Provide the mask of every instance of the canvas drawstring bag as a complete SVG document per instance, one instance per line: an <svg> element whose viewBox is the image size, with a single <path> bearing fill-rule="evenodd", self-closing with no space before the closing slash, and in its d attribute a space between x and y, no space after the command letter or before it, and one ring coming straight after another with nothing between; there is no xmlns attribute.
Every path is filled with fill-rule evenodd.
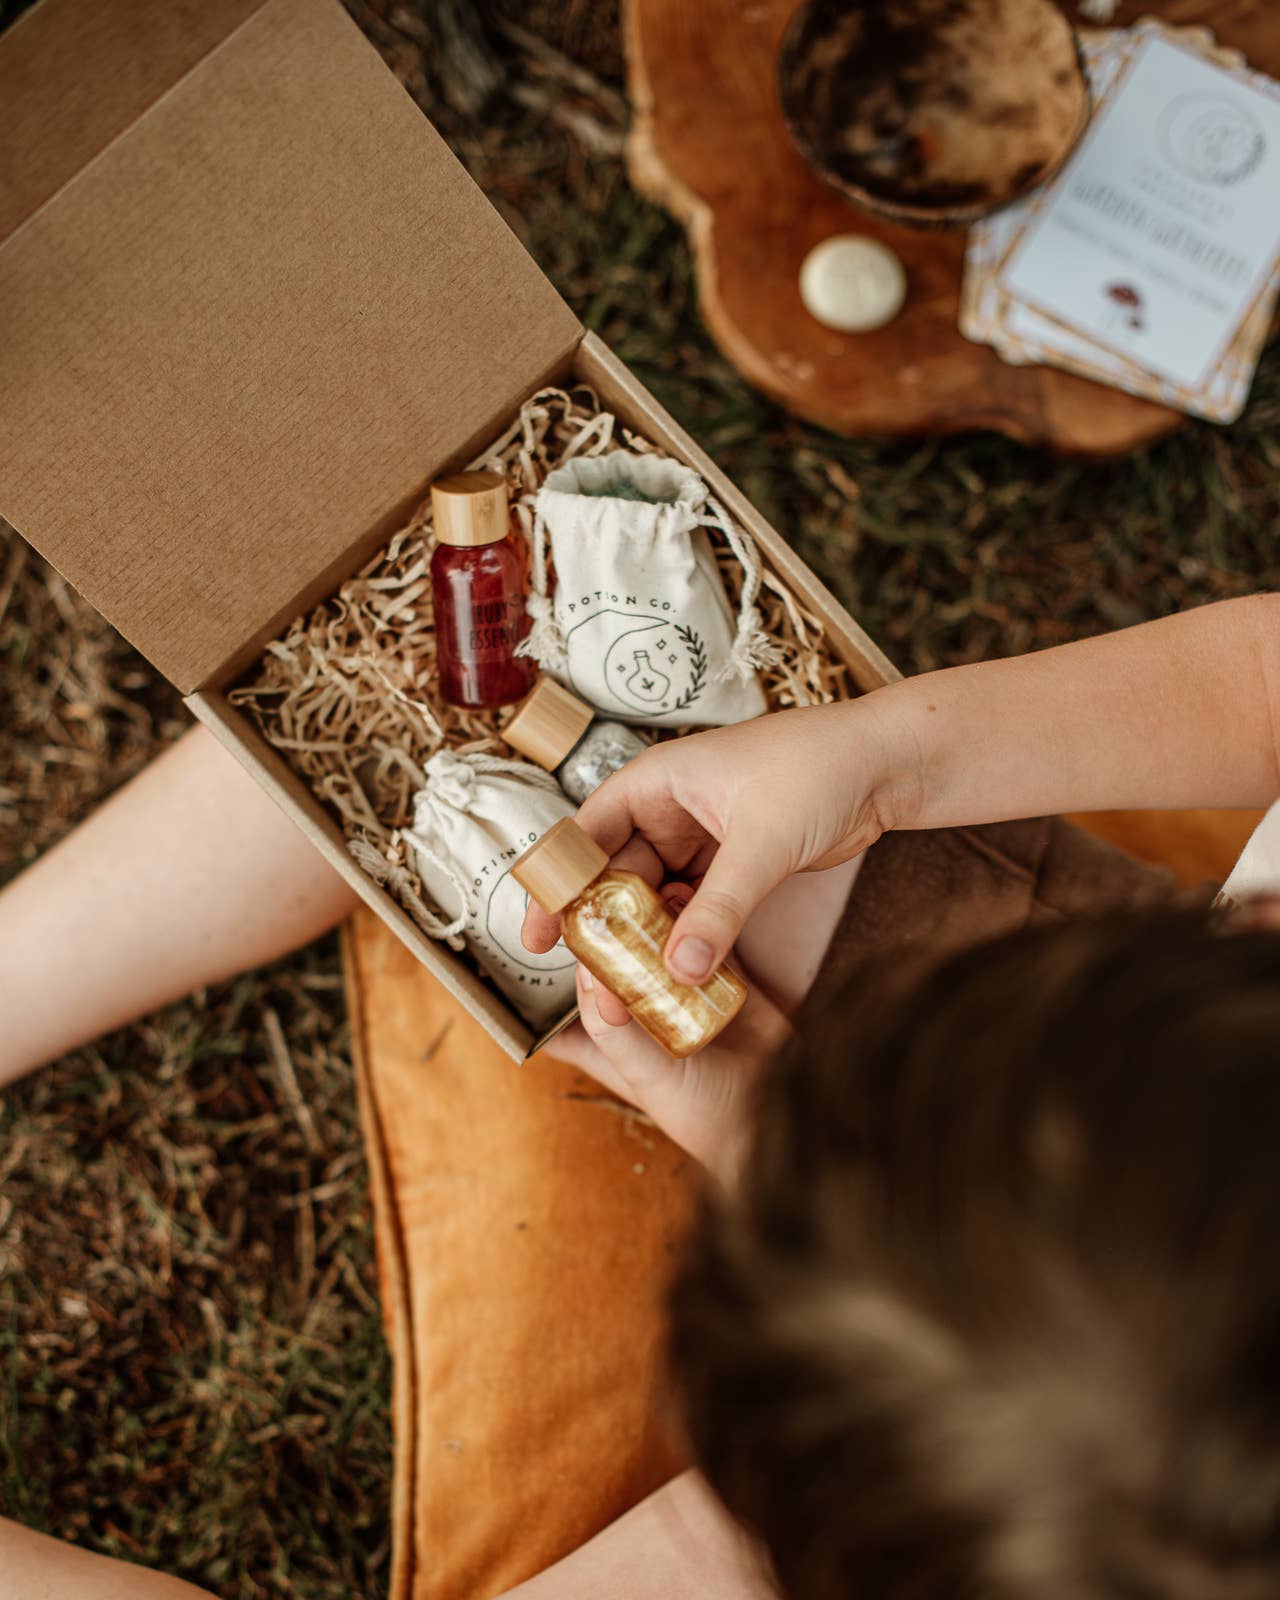
<svg viewBox="0 0 1280 1600"><path fill-rule="evenodd" d="M355 839L350 846L354 858L376 881L393 886L425 932L457 949L466 946L534 1031L546 1029L576 1003L574 959L562 942L541 956L526 950L519 938L528 896L509 875L510 865L554 823L576 812L551 775L529 764L482 754L458 754L444 749L427 761L425 785L414 798L414 826L397 834L408 846L422 883L442 915L431 909L414 893L407 870L387 861L370 842Z"/></svg>
<svg viewBox="0 0 1280 1600"><path fill-rule="evenodd" d="M776 659L776 647L763 630L757 602L761 581L760 560L753 541L733 523L692 469L669 458L619 451L597 456L572 458L548 474L535 499L529 611L533 626L521 650L607 717L660 726L723 725L762 715L767 703L754 671ZM743 569L744 582L736 619L731 611L706 529L719 528ZM548 543L555 573L554 596L548 592Z"/></svg>

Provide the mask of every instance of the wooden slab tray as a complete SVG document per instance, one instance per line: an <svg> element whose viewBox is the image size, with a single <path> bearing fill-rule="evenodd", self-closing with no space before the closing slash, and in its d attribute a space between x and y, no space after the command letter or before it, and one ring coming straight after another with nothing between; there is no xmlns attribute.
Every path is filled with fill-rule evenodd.
<svg viewBox="0 0 1280 1600"><path fill-rule="evenodd" d="M625 27L633 124L627 149L632 182L686 225L694 250L702 311L712 336L748 380L792 411L844 434L885 436L950 433L983 427L1069 454L1110 455L1136 448L1178 426L1183 416L1164 407L1050 368L1007 366L991 349L967 341L956 327L964 247L964 231L919 231L887 223L852 205L810 173L784 128L776 84L777 49L798 0L626 0ZM911 285L907 308L895 322L873 334L847 335L825 328L806 313L797 292L800 264L816 242L847 230L882 238L903 258ZM1211 26L1219 43L1242 49L1253 66L1280 76L1280 5L1274 0L1165 0L1142 4L1129 2L1119 6L1118 25L1152 14L1174 24Z"/></svg>

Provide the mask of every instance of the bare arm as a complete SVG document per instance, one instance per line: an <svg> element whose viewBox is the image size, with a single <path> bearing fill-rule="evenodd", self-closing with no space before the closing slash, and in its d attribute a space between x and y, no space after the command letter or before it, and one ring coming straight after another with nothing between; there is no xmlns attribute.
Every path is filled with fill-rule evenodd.
<svg viewBox="0 0 1280 1600"><path fill-rule="evenodd" d="M1280 796L1280 595L1262 595L1207 607L1116 633L1020 658L982 663L907 680L860 703L885 738L887 760L880 800L886 825L925 828L981 823L1062 811L1264 806Z"/></svg>
<svg viewBox="0 0 1280 1600"><path fill-rule="evenodd" d="M936 828L1059 812L1133 808L1260 807L1280 796L1280 595L1261 595L1205 608L1100 638L1029 656L930 673L843 704L796 710L656 746L609 779L583 806L579 822L612 855L642 837L670 872L703 880L669 938L665 956L673 974L700 982L726 955L753 909L790 873L832 866L865 850L888 828ZM548 949L558 932L555 920L533 906L525 919L525 937L531 949Z"/></svg>
<svg viewBox="0 0 1280 1600"><path fill-rule="evenodd" d="M272 960L316 938L351 912L357 898L268 797L204 729L193 729L66 839L0 892L0 1086L37 1065L198 988Z"/></svg>

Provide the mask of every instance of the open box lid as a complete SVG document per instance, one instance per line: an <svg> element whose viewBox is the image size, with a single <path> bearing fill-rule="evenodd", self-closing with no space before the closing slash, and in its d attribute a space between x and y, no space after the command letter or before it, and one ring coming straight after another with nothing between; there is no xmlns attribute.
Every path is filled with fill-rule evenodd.
<svg viewBox="0 0 1280 1600"><path fill-rule="evenodd" d="M186 694L224 679L387 535L436 473L482 445L526 393L563 364L583 333L576 319L338 4L331 0L45 0L0 38L0 96L7 133L0 154L0 512Z"/></svg>

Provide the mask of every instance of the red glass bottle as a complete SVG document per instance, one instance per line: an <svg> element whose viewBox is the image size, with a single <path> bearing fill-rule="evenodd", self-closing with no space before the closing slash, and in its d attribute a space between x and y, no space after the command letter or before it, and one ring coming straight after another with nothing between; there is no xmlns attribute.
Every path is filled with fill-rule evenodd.
<svg viewBox="0 0 1280 1600"><path fill-rule="evenodd" d="M526 611L527 555L524 539L510 512L505 478L499 473L467 472L444 478L431 485L436 545L431 562L440 692L449 703L466 708L489 708L518 701L530 690L537 669L531 660L514 653L530 627Z"/></svg>

